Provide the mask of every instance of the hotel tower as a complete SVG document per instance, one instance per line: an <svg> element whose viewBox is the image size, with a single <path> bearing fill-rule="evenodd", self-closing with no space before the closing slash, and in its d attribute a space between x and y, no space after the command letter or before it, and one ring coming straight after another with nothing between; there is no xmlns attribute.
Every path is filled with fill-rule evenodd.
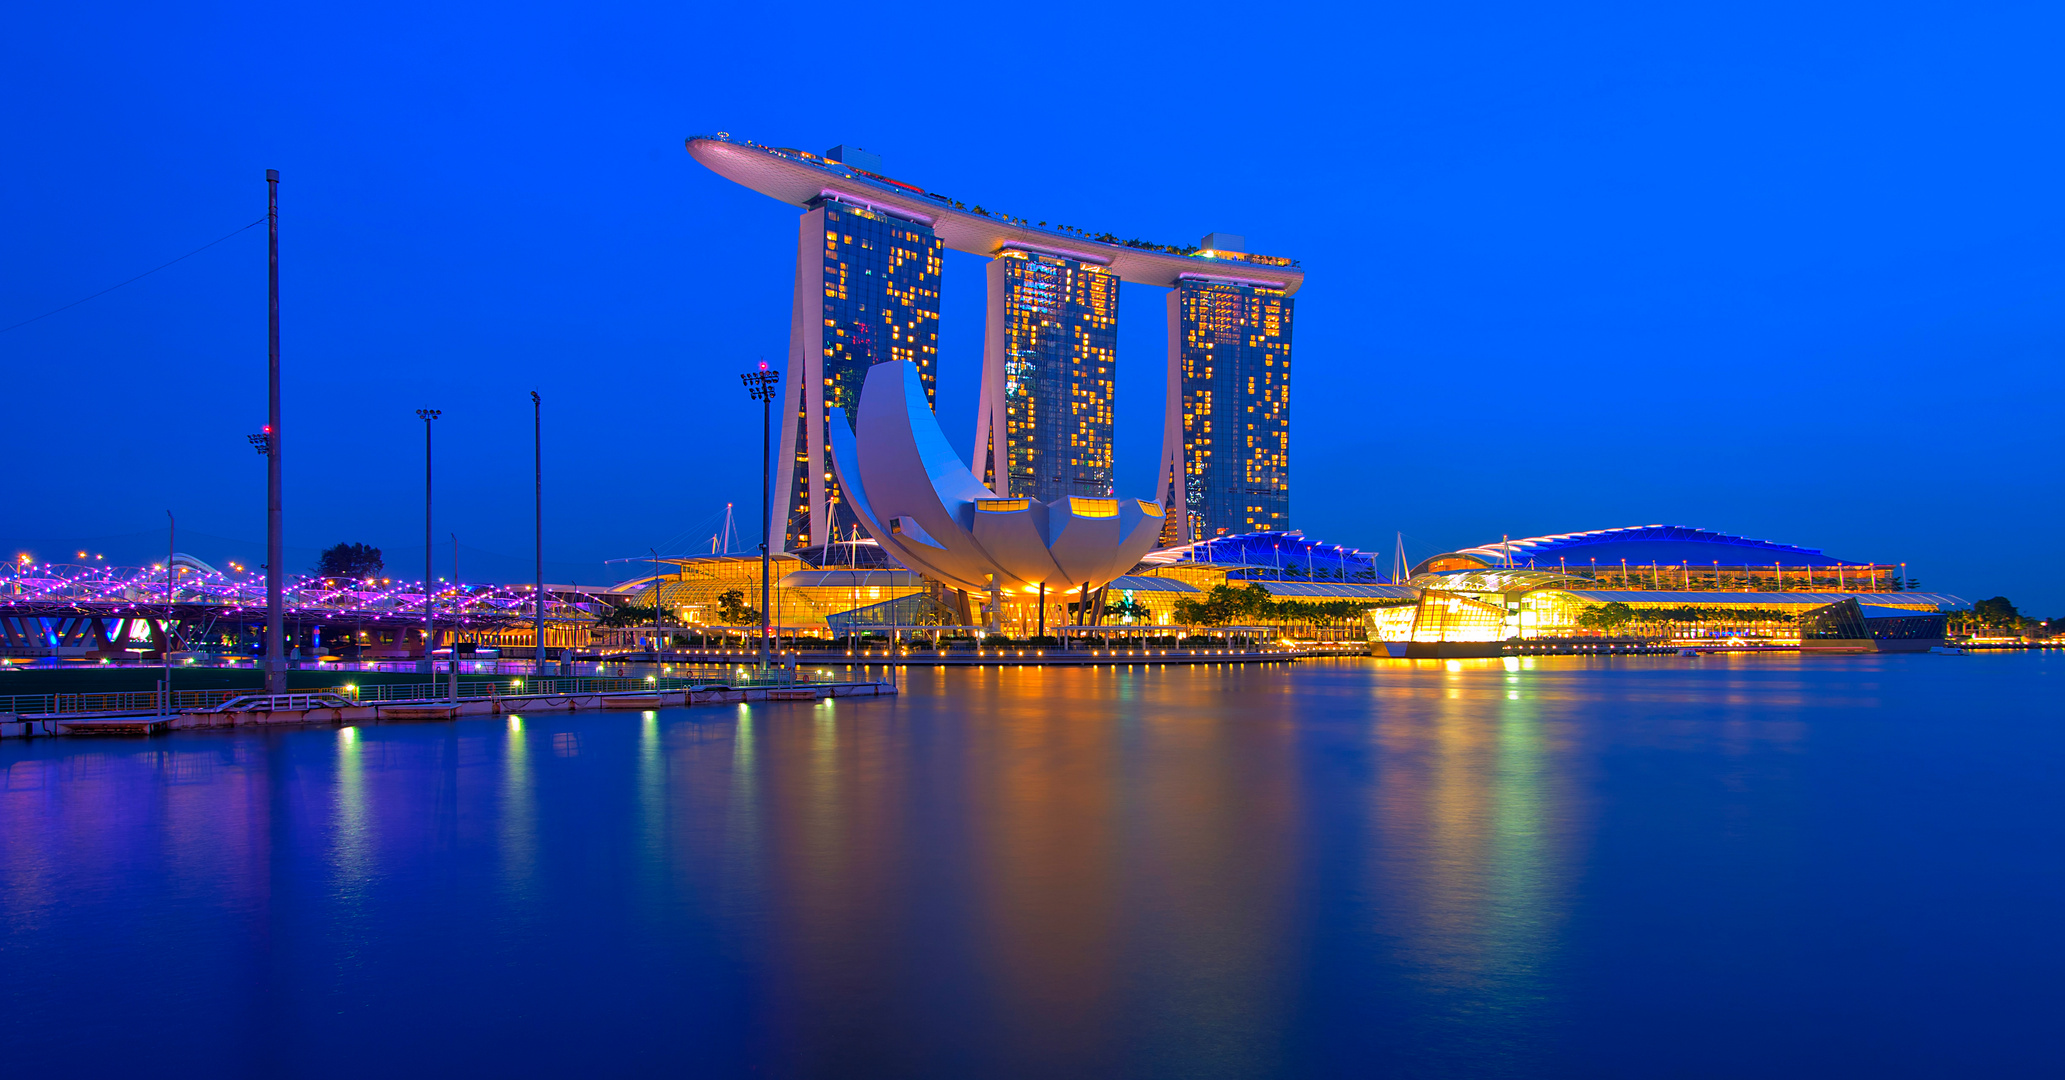
<svg viewBox="0 0 2065 1080"><path fill-rule="evenodd" d="M1159 495L1171 512L1165 522L1164 544L1290 528L1289 421L1293 300L1281 289L1246 278L1186 275L1168 295L1166 414ZM1245 245L1241 237L1214 233L1203 240L1205 251L1235 252Z"/></svg>
<svg viewBox="0 0 2065 1080"><path fill-rule="evenodd" d="M802 209L772 527L789 551L850 537L857 524L835 488L827 437L830 409L852 410L869 366L908 358L917 366L929 404L936 392L942 251L948 248L989 258L987 319L972 471L998 495L1048 501L1065 496L1107 498L1113 494L1119 282L1167 289L1166 413L1157 484L1165 513L1164 545L1291 527L1289 401L1293 300L1304 278L1295 260L1248 253L1240 237L1213 233L1196 247L1173 247L993 212L882 175L880 158L848 146L817 154L720 135L688 139L690 155L722 176Z"/></svg>
<svg viewBox="0 0 2065 1080"><path fill-rule="evenodd" d="M974 471L998 496L1027 497L1045 503L1064 496L1109 497L1113 494L1113 420L1119 278L1106 267L1077 259L1021 249L1005 249L988 265L988 311L983 372L974 445Z"/></svg>
<svg viewBox="0 0 2065 1080"><path fill-rule="evenodd" d="M832 469L827 430L833 408L844 408L849 424L869 366L908 359L918 367L929 405L935 405L942 245L927 223L840 198L828 191L811 201L800 218L789 355L784 378L781 448L788 464L778 472L773 502L785 551L853 538L858 523L841 501ZM861 156L842 147L832 153L849 158Z"/></svg>

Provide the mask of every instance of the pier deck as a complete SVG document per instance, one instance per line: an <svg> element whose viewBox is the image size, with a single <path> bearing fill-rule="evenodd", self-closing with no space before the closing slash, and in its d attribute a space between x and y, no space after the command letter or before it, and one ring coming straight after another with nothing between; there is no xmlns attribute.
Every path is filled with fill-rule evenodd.
<svg viewBox="0 0 2065 1080"><path fill-rule="evenodd" d="M463 697L456 701L431 699L356 703L333 695L290 695L278 702L230 703L171 714L52 713L18 714L0 718L0 737L68 735L151 735L177 730L221 728L451 721L464 717L537 713L669 708L759 701L814 700L826 698L890 696L899 692L892 681L842 681L757 687L510 694Z"/></svg>

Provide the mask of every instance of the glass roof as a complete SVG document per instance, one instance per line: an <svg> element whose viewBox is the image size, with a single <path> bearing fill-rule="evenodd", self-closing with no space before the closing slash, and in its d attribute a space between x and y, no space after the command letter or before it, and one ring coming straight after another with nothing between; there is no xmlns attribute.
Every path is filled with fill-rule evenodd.
<svg viewBox="0 0 2065 1080"><path fill-rule="evenodd" d="M1863 604L1948 611L1970 609L1969 602L1950 594L1927 592L1857 593L1841 592L1710 592L1688 591L1598 590L1569 589L1569 594L1582 600L1599 603L1619 602L1633 604L1789 606L1827 604L1853 597Z"/></svg>
<svg viewBox="0 0 2065 1080"><path fill-rule="evenodd" d="M1109 583L1108 588L1117 591L1132 591L1186 593L1194 594L1201 591L1189 583L1173 578L1139 575L1126 575L1117 578Z"/></svg>
<svg viewBox="0 0 2065 1080"><path fill-rule="evenodd" d="M1411 578L1408 584L1425 589L1454 592L1508 592L1527 591L1593 584L1588 580L1548 571L1516 569L1487 569L1449 573L1421 574Z"/></svg>
<svg viewBox="0 0 2065 1080"><path fill-rule="evenodd" d="M1342 545L1322 543L1296 531L1268 531L1219 537L1150 552L1142 561L1148 565L1190 562L1240 569L1234 580L1324 581L1369 582L1385 579L1378 571L1375 555Z"/></svg>
<svg viewBox="0 0 2065 1080"><path fill-rule="evenodd" d="M1309 598L1394 599L1416 599L1422 591L1412 586L1371 584L1315 582L1264 581L1258 583L1274 597Z"/></svg>
<svg viewBox="0 0 2065 1080"><path fill-rule="evenodd" d="M1617 565L1624 560L1631 566L1689 564L1693 569L1718 562L1724 566L1779 564L1793 566L1869 565L1831 557L1819 550L1730 535L1694 527L1658 524L1521 538L1461 549L1421 562L1421 567L1439 558L1461 556L1477 559L1487 566L1580 567Z"/></svg>

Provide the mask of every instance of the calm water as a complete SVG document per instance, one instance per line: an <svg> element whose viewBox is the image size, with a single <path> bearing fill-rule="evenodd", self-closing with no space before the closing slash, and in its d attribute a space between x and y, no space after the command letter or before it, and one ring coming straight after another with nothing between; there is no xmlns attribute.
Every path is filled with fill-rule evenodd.
<svg viewBox="0 0 2065 1080"><path fill-rule="evenodd" d="M634 1072L699 1076L2020 1075L2056 1071L2065 963L2065 656L1322 662L1275 668L910 672L904 698L300 731L0 744L0 995L8 1075L588 1075Z"/></svg>

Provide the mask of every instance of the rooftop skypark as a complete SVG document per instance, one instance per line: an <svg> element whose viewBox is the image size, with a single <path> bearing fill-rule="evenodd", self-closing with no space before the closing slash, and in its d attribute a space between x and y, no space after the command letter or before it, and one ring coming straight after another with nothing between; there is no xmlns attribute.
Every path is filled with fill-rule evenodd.
<svg viewBox="0 0 2065 1080"><path fill-rule="evenodd" d="M845 198L934 227L950 249L988 256L1013 245L1041 251L1044 244L1060 244L1059 253L1087 255L1087 261L1111 267L1126 280L1169 287L1185 275L1238 279L1296 294L1304 276L1296 260L1217 247L1168 245L1003 213L977 204L971 205L829 156L796 149L763 145L725 133L688 138L685 148L702 164L740 184L801 208L823 198ZM832 151L874 165L880 159L841 148ZM839 181L839 187L826 189L827 180Z"/></svg>
<svg viewBox="0 0 2065 1080"><path fill-rule="evenodd" d="M767 146L721 132L713 136L697 136L687 140L693 153L696 141L721 142L788 160L846 179L893 188L897 193L917 196L953 209L1022 228L1047 231L1066 238L1073 243L1090 243L1195 258L1205 263L1231 261L1261 266L1295 268L1301 264L1295 259L1196 245L1171 245L1135 238L1122 238L1111 232L1095 232L1070 225L1034 220L986 208L979 204L971 206L944 194L929 191L860 166L862 162L879 166L879 159L867 154L860 162L838 159L795 148ZM850 151L841 157L857 157Z"/></svg>

